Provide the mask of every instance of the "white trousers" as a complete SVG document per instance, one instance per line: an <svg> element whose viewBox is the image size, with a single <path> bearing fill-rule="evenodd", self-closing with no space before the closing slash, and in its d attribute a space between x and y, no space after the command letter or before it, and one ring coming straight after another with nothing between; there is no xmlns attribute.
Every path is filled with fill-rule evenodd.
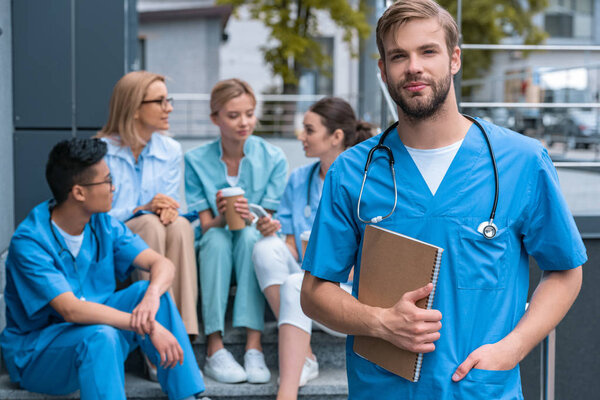
<svg viewBox="0 0 600 400"><path fill-rule="evenodd" d="M284 241L277 237L271 236L260 239L256 244L253 253L253 262L258 282L262 292L266 288L273 285L280 285L280 307L278 325L289 324L297 327L310 334L312 329L312 325L332 335L344 337L345 335L328 328L306 316L302 310L300 302L300 294L304 273L290 252ZM340 284L341 288L350 294L352 289L350 285Z"/></svg>

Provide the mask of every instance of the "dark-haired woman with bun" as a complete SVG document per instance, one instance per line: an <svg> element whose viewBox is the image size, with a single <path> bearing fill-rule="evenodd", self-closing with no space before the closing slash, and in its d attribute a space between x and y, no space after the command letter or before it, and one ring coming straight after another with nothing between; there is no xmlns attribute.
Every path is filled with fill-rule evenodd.
<svg viewBox="0 0 600 400"><path fill-rule="evenodd" d="M318 376L318 364L310 346L311 327L313 323L302 311L300 304L300 291L303 275L300 266L302 259L302 241L300 237L310 232L316 214L326 173L339 154L348 148L372 136L373 130L371 125L357 120L351 106L341 98L329 97L316 102L304 115L304 130L299 136L307 157L319 157L317 162L295 169L291 174L278 209L277 218L281 224L281 231L285 236L285 242L275 235L263 238L254 246L253 261L259 285L278 320L279 330L279 361L280 383L277 399L296 399L299 387ZM347 285L341 285L349 291L351 287ZM330 333L336 334L323 327L319 326Z"/></svg>

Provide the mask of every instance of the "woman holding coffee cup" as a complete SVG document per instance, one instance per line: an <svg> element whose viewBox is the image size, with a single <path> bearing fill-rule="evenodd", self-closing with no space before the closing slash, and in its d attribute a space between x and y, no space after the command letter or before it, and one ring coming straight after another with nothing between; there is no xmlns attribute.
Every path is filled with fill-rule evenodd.
<svg viewBox="0 0 600 400"><path fill-rule="evenodd" d="M357 120L351 107L346 101L334 97L323 99L312 105L304 116L304 129L299 137L307 157L318 157L319 161L296 169L290 175L277 215L282 227L280 232L285 234L285 242L274 235L263 238L256 244L253 255L254 266L259 283L274 313L278 317L279 333L279 361L280 383L277 399L296 399L299 387L318 376L318 364L310 346L310 339L312 322L302 311L300 304L300 292L303 276L300 265L319 203L324 178L330 166L342 151L372 136L372 126ZM320 326L329 333L339 334ZM342 285L348 291L352 290L350 286Z"/></svg>
<svg viewBox="0 0 600 400"><path fill-rule="evenodd" d="M210 100L211 120L220 130L219 139L190 151L185 155L185 179L188 208L199 213L201 235L198 255L204 330L207 337L207 356L204 371L206 375L220 382L233 383L247 381L253 383L267 382L270 378L270 373L265 364L260 340L264 322L264 299L257 282L252 261L253 247L261 235L269 236L280 229L279 222L268 216L260 218L255 227L249 226L250 214L248 202L258 204L268 211L273 212L278 208L287 175L287 162L282 150L252 135L256 122L255 113L256 100L250 85L238 79L229 79L216 84L212 91ZM247 328L247 342L243 368L224 347L222 336L232 273L234 273L237 286L233 308L233 326Z"/></svg>

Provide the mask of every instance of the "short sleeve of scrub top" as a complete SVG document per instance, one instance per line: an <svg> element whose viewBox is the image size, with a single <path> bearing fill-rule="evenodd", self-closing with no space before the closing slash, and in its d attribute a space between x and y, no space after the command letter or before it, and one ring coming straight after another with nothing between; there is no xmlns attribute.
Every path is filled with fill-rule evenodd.
<svg viewBox="0 0 600 400"><path fill-rule="evenodd" d="M323 186L321 199L302 266L303 269L309 272L314 276L323 279L338 282L347 282L349 274L356 259L356 253L360 239L360 232L355 222L350 199L344 188L340 184L340 178L335 161L327 173ZM317 259L314 254L320 255Z"/></svg>
<svg viewBox="0 0 600 400"><path fill-rule="evenodd" d="M278 151L276 152L272 152L271 156L277 157L277 159L274 163L273 167L271 171L271 175L266 185L265 192L260 205L266 209L273 210L278 210L283 189L283 186L286 181L288 168L287 161L282 151Z"/></svg>
<svg viewBox="0 0 600 400"><path fill-rule="evenodd" d="M281 224L281 233L287 235L294 235L293 224L293 207L295 194L294 191L294 185L292 179L291 175L284 190L277 212L277 218Z"/></svg>
<svg viewBox="0 0 600 400"><path fill-rule="evenodd" d="M54 258L32 238L20 237L12 240L9 250L7 264L12 265L12 278L21 298L27 300L22 302L29 319L43 308L52 300L60 294L73 291L71 287L63 273L56 268Z"/></svg>
<svg viewBox="0 0 600 400"><path fill-rule="evenodd" d="M209 209L210 207L204 188L203 184L199 176L194 170L193 162L190 158L189 153L184 156L185 171L184 169L185 193L188 210L192 211L199 212Z"/></svg>
<svg viewBox="0 0 600 400"><path fill-rule="evenodd" d="M137 235L132 232L124 223L106 214L102 217L109 219L108 223L110 227L110 232L113 244L113 257L115 272L119 280L123 281L127 278L134 268L133 263L134 259L143 251L147 249L148 245Z"/></svg>
<svg viewBox="0 0 600 400"><path fill-rule="evenodd" d="M561 193L557 173L547 152L544 148L537 160L537 176L532 180L532 184L529 190L529 200L527 216L522 230L523 242L528 254L534 257L541 269L546 270L565 270L575 268L587 261L586 251L565 200ZM571 246L565 246L565 243L571 243ZM576 237L580 240L570 240Z"/></svg>

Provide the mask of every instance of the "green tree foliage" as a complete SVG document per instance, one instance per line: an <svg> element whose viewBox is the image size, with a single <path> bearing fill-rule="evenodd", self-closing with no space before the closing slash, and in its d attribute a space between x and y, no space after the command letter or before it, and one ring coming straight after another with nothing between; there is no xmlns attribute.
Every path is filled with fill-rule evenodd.
<svg viewBox="0 0 600 400"><path fill-rule="evenodd" d="M463 43L474 44L498 44L503 38L516 35L522 38L524 44L539 44L545 40L546 34L543 30L533 24L533 16L543 11L547 6L547 0L462 0L462 25ZM464 50L463 55L463 75L464 79L478 78L485 74L491 63L493 52L488 50ZM457 13L457 0L438 0L439 4L446 8L456 17Z"/></svg>
<svg viewBox="0 0 600 400"><path fill-rule="evenodd" d="M261 47L265 60L270 66L274 75L280 76L284 83L284 93L292 94L297 92L298 79L302 68L317 68L326 74L326 69L332 62L331 55L323 53L321 45L313 39L319 35L316 13L320 11L327 13L333 22L344 31L343 40L350 45L355 32L362 39L367 38L372 28L367 24L365 0L360 0L358 9L353 8L348 0L217 0L217 4L229 4L236 8L243 5L248 7L251 17L262 22L269 30L268 42ZM352 52L356 55L356 49L352 48Z"/></svg>

